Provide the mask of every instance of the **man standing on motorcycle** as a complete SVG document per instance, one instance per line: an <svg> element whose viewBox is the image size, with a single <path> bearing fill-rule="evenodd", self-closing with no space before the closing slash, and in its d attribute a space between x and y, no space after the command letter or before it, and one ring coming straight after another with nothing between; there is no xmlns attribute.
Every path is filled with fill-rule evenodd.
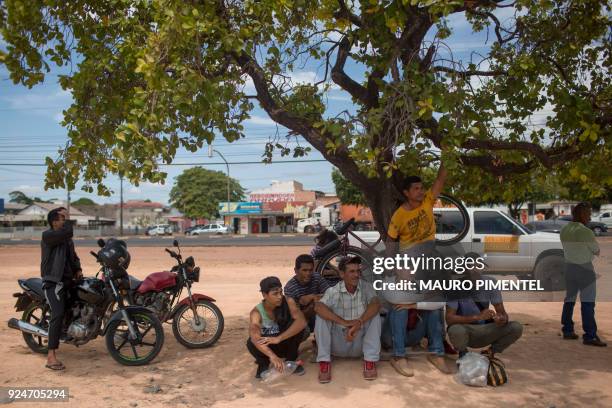
<svg viewBox="0 0 612 408"><path fill-rule="evenodd" d="M66 290L73 281L83 276L79 258L76 253L72 239L73 231L66 208L61 207L48 212L47 219L50 228L43 232L41 243L41 274L45 296L51 310L51 315L49 325L47 368L54 370L62 370L66 367L57 359L56 352L59 346L60 337L62 333L66 305Z"/></svg>

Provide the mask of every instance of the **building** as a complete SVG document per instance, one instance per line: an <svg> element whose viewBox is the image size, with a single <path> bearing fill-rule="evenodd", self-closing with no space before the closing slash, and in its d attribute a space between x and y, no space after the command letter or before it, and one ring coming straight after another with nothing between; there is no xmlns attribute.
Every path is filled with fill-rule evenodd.
<svg viewBox="0 0 612 408"><path fill-rule="evenodd" d="M293 225L293 213L285 212L285 203L238 202L231 202L228 209L227 203L223 202L219 204L219 213L223 218L225 224L229 226L233 233L246 235L249 234L279 232L286 232L290 231L289 227Z"/></svg>
<svg viewBox="0 0 612 408"><path fill-rule="evenodd" d="M269 187L252 191L249 195L249 202L256 202L311 202L313 207L317 198L317 196L321 195L314 191L304 190L303 185L295 180L289 181L273 181Z"/></svg>
<svg viewBox="0 0 612 408"><path fill-rule="evenodd" d="M145 228L151 225L160 224L165 224L168 220L164 217L170 213L170 209L166 207L161 203L141 200L129 200L123 203L123 226L128 229ZM105 205L85 206L79 206L79 210L89 215L106 218L112 218L117 220L116 225L120 226L121 212L120 204L103 204Z"/></svg>
<svg viewBox="0 0 612 408"><path fill-rule="evenodd" d="M0 222L5 226L16 226L20 227L39 226L45 226L47 223L46 218L48 213L55 208L63 207L67 207L66 203L59 201L52 203L46 203L36 202L17 211L8 212L0 217ZM115 219L96 216L88 215L74 207L70 207L70 218L77 227L83 227L92 228L104 225L114 225ZM15 205L14 209L19 208Z"/></svg>

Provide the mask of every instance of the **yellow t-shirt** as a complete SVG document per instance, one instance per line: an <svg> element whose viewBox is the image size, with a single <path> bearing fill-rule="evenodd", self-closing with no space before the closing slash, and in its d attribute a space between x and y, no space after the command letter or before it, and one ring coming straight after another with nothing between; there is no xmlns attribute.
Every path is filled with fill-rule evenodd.
<svg viewBox="0 0 612 408"><path fill-rule="evenodd" d="M396 210L391 219L388 230L388 235L393 239L399 238L400 246L401 250L408 248L414 244L436 239L435 238L436 228L433 210L435 199L431 190L428 190L421 205L415 209L406 210L402 205Z"/></svg>

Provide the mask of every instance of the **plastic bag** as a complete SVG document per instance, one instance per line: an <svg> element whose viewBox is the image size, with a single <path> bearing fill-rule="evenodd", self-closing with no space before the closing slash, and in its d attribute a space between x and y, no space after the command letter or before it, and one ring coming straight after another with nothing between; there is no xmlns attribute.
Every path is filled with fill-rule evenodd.
<svg viewBox="0 0 612 408"><path fill-rule="evenodd" d="M478 353L468 352L463 357L458 360L459 368L456 378L458 382L470 386L483 387L487 385L487 377L489 366L489 361L487 357Z"/></svg>

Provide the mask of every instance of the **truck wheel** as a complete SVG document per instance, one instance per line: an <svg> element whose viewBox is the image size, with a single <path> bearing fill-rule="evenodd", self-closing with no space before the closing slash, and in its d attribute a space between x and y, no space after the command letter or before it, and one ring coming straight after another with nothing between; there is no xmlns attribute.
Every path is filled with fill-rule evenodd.
<svg viewBox="0 0 612 408"><path fill-rule="evenodd" d="M541 285L545 291L560 291L565 290L565 280L564 273L565 263L563 255L548 255L539 260L536 265L533 272L534 278L541 281Z"/></svg>
<svg viewBox="0 0 612 408"><path fill-rule="evenodd" d="M314 233L315 231L314 232L314 227L310 226L308 226L304 228L304 233Z"/></svg>
<svg viewBox="0 0 612 408"><path fill-rule="evenodd" d="M593 230L595 236L602 236L600 235L604 232L603 231L601 227L594 227Z"/></svg>

